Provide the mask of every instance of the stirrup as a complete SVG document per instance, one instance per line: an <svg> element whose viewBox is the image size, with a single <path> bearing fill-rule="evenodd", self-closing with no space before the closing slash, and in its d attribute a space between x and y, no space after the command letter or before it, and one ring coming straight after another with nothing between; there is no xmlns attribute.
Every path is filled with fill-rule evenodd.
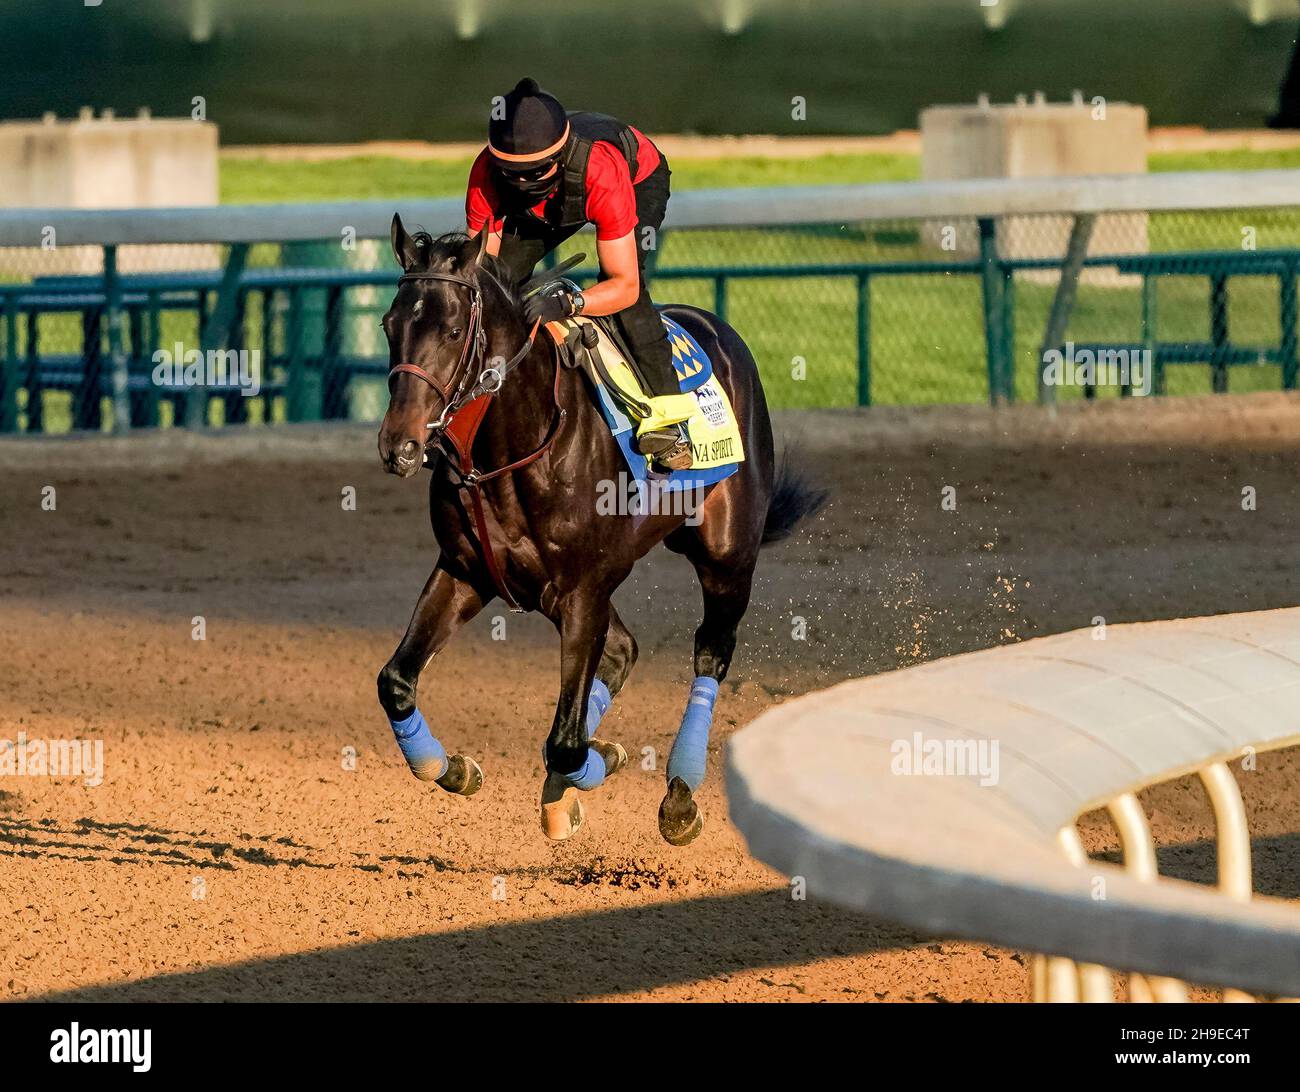
<svg viewBox="0 0 1300 1092"><path fill-rule="evenodd" d="M642 454L651 457L651 469L663 473L688 469L693 466L693 456L692 447L683 424L677 424L666 428L653 430L644 434L638 438L638 448Z"/></svg>
<svg viewBox="0 0 1300 1092"><path fill-rule="evenodd" d="M657 455L651 461L652 468L659 472L670 472L690 469L693 465L693 454L691 444L685 439L675 444L664 452Z"/></svg>

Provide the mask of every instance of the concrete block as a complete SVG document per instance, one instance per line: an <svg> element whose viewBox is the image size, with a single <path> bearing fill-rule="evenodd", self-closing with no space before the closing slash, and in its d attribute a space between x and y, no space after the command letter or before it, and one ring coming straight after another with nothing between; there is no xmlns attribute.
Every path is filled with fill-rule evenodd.
<svg viewBox="0 0 1300 1092"><path fill-rule="evenodd" d="M37 121L0 121L0 208L145 208L175 206L210 206L218 203L218 128L213 122L154 118L143 112L135 118L117 118L109 111L97 117L87 109L77 118L60 120L49 114ZM98 248L58 247L58 217L52 220L54 249L8 250L0 254L5 272L33 275L99 272L103 266ZM209 245L176 247L123 247L118 261L123 271L210 268L218 263L218 248Z"/></svg>
<svg viewBox="0 0 1300 1092"><path fill-rule="evenodd" d="M1039 95L1031 102L1022 98L1011 104L932 106L921 113L922 178L927 181L985 178L1048 177L1146 173L1147 113L1142 106L1076 97L1072 103L1049 103ZM999 225L999 254L1011 258L1058 258L1064 255L1070 228L1070 217L1042 215L1004 218ZM1140 212L1100 216L1095 224L1089 250L1090 255L1146 253L1148 247L1146 214ZM978 253L978 235L974 223L955 223L945 242L942 224L928 223L923 236L930 245L968 258Z"/></svg>

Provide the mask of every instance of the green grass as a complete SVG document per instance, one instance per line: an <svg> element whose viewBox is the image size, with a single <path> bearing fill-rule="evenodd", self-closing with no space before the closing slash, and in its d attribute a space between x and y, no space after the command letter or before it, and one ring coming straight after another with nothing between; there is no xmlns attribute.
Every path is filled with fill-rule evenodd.
<svg viewBox="0 0 1300 1092"><path fill-rule="evenodd" d="M225 156L220 161L220 191L223 204L282 202L330 201L463 196L472 160L407 160L388 157L358 157L319 161L286 161ZM748 157L684 159L672 162L672 186L677 190L915 180L919 175L919 157L895 154L829 154L802 159Z"/></svg>
<svg viewBox="0 0 1300 1092"><path fill-rule="evenodd" d="M329 201L463 196L471 159L419 161L377 156L315 161L288 161L222 156L220 168L220 190L222 203ZM920 158L912 154L825 154L801 159L752 157L679 159L671 163L675 190L905 181L920 178ZM1147 161L1151 172L1300 168L1300 149L1151 154Z"/></svg>
<svg viewBox="0 0 1300 1092"><path fill-rule="evenodd" d="M287 161L222 157L220 163L220 195L223 204L236 204L418 198L464 195L470 161L415 161L384 157L361 157L323 161Z"/></svg>
<svg viewBox="0 0 1300 1092"><path fill-rule="evenodd" d="M1153 172L1186 171L1290 169L1300 168L1300 148L1254 151L1248 150L1166 153L1148 155L1148 169Z"/></svg>

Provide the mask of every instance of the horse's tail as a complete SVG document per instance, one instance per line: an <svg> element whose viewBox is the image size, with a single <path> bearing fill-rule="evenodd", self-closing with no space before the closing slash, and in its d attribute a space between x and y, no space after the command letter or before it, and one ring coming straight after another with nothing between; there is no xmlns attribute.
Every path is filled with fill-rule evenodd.
<svg viewBox="0 0 1300 1092"><path fill-rule="evenodd" d="M788 447L783 453L777 468L761 541L764 545L785 539L801 520L816 513L829 500L829 492L812 484L793 463Z"/></svg>

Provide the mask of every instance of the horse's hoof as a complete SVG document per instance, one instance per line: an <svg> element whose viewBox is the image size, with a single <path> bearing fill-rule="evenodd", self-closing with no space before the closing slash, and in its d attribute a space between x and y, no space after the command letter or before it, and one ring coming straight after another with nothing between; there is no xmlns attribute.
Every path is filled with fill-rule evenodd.
<svg viewBox="0 0 1300 1092"><path fill-rule="evenodd" d="M669 782L667 792L660 806L658 819L661 835L672 846L684 846L694 841L702 831L703 825L702 816L687 784L681 777L673 777Z"/></svg>
<svg viewBox="0 0 1300 1092"><path fill-rule="evenodd" d="M628 756L623 746L615 742L607 741L592 737L589 741L589 746L597 751L604 760L606 779L621 769L627 764Z"/></svg>
<svg viewBox="0 0 1300 1092"><path fill-rule="evenodd" d="M484 778L483 771L476 761L464 755L452 755L449 760L447 771L435 782L442 788L451 793L468 797L473 795L481 789Z"/></svg>
<svg viewBox="0 0 1300 1092"><path fill-rule="evenodd" d="M553 841L561 841L569 838L579 830L584 820L584 811L578 790L557 774L549 772L544 783L541 798L541 824L546 837Z"/></svg>

